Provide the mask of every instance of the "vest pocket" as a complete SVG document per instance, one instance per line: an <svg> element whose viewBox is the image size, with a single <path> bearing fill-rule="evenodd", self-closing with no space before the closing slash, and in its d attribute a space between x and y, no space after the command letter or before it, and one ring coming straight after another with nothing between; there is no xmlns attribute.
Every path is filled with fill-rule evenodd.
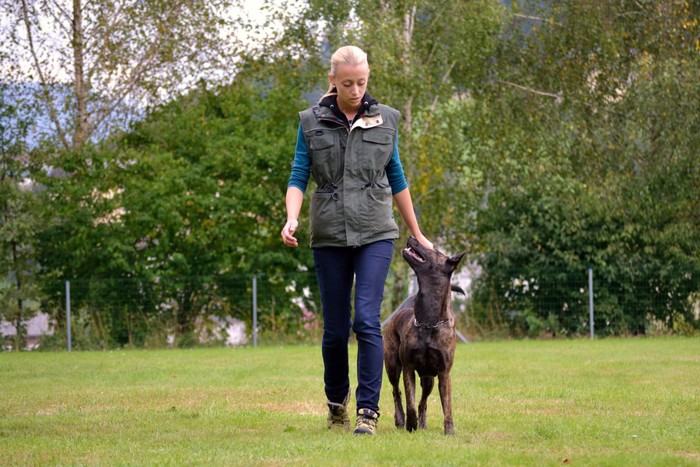
<svg viewBox="0 0 700 467"><path fill-rule="evenodd" d="M393 210L393 200L390 187L384 187L374 186L366 190L368 199L368 206L370 225L370 231L374 234L382 234L394 231L398 232L398 228L394 219Z"/></svg>
<svg viewBox="0 0 700 467"><path fill-rule="evenodd" d="M342 159L339 155L336 141L337 135L333 132L320 130L312 133L309 137L309 153L311 157L312 165L312 172L317 179L337 180L341 176L342 166Z"/></svg>
<svg viewBox="0 0 700 467"><path fill-rule="evenodd" d="M361 156L364 160L364 167L368 169L372 169L376 170L384 168L388 163L393 151L393 135L379 129L369 129L362 132L362 149Z"/></svg>
<svg viewBox="0 0 700 467"><path fill-rule="evenodd" d="M331 240L338 241L343 237L343 217L339 211L342 203L338 192L315 192L311 200L310 213L312 244L321 241Z"/></svg>
<svg viewBox="0 0 700 467"><path fill-rule="evenodd" d="M321 150L329 148L334 145L334 137L332 133L328 132L322 132L319 134L314 133L309 136L310 149L315 150Z"/></svg>

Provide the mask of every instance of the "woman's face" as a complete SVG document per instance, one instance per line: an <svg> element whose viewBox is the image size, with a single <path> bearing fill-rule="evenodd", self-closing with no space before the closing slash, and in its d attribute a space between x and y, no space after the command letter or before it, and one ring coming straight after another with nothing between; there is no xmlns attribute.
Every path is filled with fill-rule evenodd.
<svg viewBox="0 0 700 467"><path fill-rule="evenodd" d="M331 84L335 85L338 93L337 100L342 111L357 111L361 104L361 100L366 91L369 74L369 68L367 63L355 65L342 64L337 66L335 76L327 75Z"/></svg>

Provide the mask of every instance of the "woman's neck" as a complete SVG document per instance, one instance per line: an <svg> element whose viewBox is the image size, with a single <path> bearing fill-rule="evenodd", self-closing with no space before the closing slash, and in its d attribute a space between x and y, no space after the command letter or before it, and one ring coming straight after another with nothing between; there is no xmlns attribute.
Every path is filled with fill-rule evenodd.
<svg viewBox="0 0 700 467"><path fill-rule="evenodd" d="M362 105L359 105L355 108L346 108L338 99L337 103L339 110L345 114L348 119L348 120L352 120L358 112L361 106Z"/></svg>

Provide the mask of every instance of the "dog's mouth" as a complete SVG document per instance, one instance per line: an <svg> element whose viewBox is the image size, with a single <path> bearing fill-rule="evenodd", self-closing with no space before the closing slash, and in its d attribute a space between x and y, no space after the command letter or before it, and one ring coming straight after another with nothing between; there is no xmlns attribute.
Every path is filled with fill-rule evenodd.
<svg viewBox="0 0 700 467"><path fill-rule="evenodd" d="M410 246L406 248L405 247L404 251L406 254L417 261L422 263L425 262L425 258L417 251L413 249Z"/></svg>

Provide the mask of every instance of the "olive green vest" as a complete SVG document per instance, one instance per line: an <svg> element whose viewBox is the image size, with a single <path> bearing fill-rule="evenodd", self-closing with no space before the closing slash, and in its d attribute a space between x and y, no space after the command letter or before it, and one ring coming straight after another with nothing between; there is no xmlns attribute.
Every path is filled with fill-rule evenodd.
<svg viewBox="0 0 700 467"><path fill-rule="evenodd" d="M380 240L399 238L399 232L393 215L392 192L387 178L386 169L392 155L398 128L399 112L383 104L375 104L370 106L363 116L355 121L350 130L328 107L318 106L300 112L301 125L311 160L311 173L317 185L317 189L312 196L310 211L311 247L340 246L359 246Z"/></svg>

